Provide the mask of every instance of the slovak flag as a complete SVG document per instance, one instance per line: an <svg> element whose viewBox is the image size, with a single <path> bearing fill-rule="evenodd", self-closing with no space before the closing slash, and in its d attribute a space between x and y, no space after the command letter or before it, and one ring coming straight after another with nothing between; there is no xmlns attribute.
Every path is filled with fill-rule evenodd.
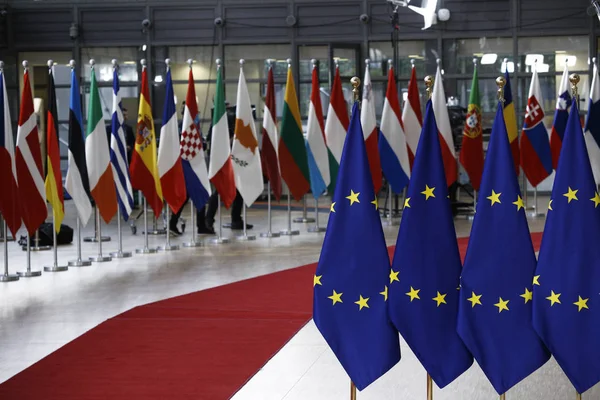
<svg viewBox="0 0 600 400"><path fill-rule="evenodd" d="M537 71L534 67L530 88L521 138L521 166L530 184L535 187L545 179L552 173L552 159L548 134L543 122L544 118L543 101Z"/></svg>
<svg viewBox="0 0 600 400"><path fill-rule="evenodd" d="M550 145L552 157L552 163L553 169L557 169L559 156L566 127L570 108L572 100L569 90L569 80L568 78L569 74L567 66L565 65L559 89L550 140Z"/></svg>
<svg viewBox="0 0 600 400"><path fill-rule="evenodd" d="M586 145L596 184L600 184L600 77L598 71L598 67L596 63L594 63L594 73L590 90L590 96L584 134Z"/></svg>
<svg viewBox="0 0 600 400"><path fill-rule="evenodd" d="M201 135L193 74L191 66L190 68L188 82L188 87L182 124L182 130L180 144L180 157L181 157L187 192L197 210L202 209L208 200L211 192Z"/></svg>

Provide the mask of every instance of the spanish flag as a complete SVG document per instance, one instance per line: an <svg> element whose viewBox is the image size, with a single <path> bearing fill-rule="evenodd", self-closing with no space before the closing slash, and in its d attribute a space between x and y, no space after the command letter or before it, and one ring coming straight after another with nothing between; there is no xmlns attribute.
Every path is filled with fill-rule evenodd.
<svg viewBox="0 0 600 400"><path fill-rule="evenodd" d="M504 117L512 154L517 175L519 174L520 168L519 162L520 158L520 152L516 116L515 109L513 101L509 74L507 69L505 75L506 83L504 91L505 97L503 112Z"/></svg>
<svg viewBox="0 0 600 400"><path fill-rule="evenodd" d="M47 125L47 173L45 181L45 187L47 199L52 206L54 221L54 228L58 234L60 230L61 224L64 217L64 202L62 180L60 165L60 158L58 136L58 128L57 107L55 87L52 67L50 67L49 75L48 96Z"/></svg>
<svg viewBox="0 0 600 400"><path fill-rule="evenodd" d="M156 138L150 102L149 89L146 68L144 64L142 71L142 81L135 146L135 150L132 155L132 159L130 169L131 181L133 189L142 191L148 203L152 208L155 216L160 215L163 205L163 200L157 164L157 153Z"/></svg>

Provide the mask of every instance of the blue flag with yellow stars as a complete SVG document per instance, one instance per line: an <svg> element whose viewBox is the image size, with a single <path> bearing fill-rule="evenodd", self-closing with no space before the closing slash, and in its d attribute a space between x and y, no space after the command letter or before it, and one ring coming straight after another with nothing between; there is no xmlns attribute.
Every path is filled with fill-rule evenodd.
<svg viewBox="0 0 600 400"><path fill-rule="evenodd" d="M503 104L499 102L493 126L480 188L480 196L472 228L461 279L458 325L458 333L498 393L502 394L543 365L551 356L534 330L531 322L532 314L532 282L536 265L536 259L527 222L503 115Z"/></svg>
<svg viewBox="0 0 600 400"><path fill-rule="evenodd" d="M349 128L342 154L337 182L325 237L314 281L313 320L356 387L361 391L392 368L400 359L399 335L389 321L387 306L390 263L379 214L360 121L360 111L355 101Z"/></svg>
<svg viewBox="0 0 600 400"><path fill-rule="evenodd" d="M471 366L473 360L456 331L459 295L459 278L461 271L461 263L448 193L439 138L431 101L428 101L424 123L415 158L395 251L392 268L389 274L389 307L391 320L438 387L442 388L451 382Z"/></svg>
<svg viewBox="0 0 600 400"><path fill-rule="evenodd" d="M600 381L600 198L595 183L579 118L578 102L574 101L569 116L555 178L535 274L533 282L533 325L536 330L578 392L583 393Z"/></svg>

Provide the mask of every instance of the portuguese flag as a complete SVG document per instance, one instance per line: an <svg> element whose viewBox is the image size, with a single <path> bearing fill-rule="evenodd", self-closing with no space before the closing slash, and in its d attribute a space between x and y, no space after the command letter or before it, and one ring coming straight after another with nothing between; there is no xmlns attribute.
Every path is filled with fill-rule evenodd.
<svg viewBox="0 0 600 400"><path fill-rule="evenodd" d="M460 161L467 173L469 177L474 190L479 190L483 171L484 160L480 102L479 97L479 90L477 70L475 66L472 83L470 97L465 125L463 132L462 145L460 155Z"/></svg>
<svg viewBox="0 0 600 400"><path fill-rule="evenodd" d="M281 175L288 187L291 194L296 200L300 200L310 189L309 171L304 137L303 135L299 107L292 74L290 66L288 69L280 138L278 149Z"/></svg>

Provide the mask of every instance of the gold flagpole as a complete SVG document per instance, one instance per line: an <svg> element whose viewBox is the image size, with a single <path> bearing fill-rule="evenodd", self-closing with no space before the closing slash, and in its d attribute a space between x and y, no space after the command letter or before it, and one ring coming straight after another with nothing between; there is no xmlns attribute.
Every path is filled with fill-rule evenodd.
<svg viewBox="0 0 600 400"><path fill-rule="evenodd" d="M433 384L431 376L428 373L427 375L427 400L433 400Z"/></svg>
<svg viewBox="0 0 600 400"><path fill-rule="evenodd" d="M569 76L569 80L572 86L572 96L575 103L579 106L579 97L577 85L578 84L580 80L580 76L579 75L574 73ZM582 400L582 394L578 392L576 392L576 399L578 400Z"/></svg>
<svg viewBox="0 0 600 400"><path fill-rule="evenodd" d="M501 400L505 400L505 394L501 394L499 398Z"/></svg>
<svg viewBox="0 0 600 400"><path fill-rule="evenodd" d="M424 79L425 82L428 99L431 100L432 96L433 87L434 81L433 77L428 75ZM427 400L433 400L433 384L431 376L430 376L428 372L427 377Z"/></svg>
<svg viewBox="0 0 600 400"><path fill-rule="evenodd" d="M576 399L578 400L582 400L582 394L581 394L577 392L576 395Z"/></svg>
<svg viewBox="0 0 600 400"><path fill-rule="evenodd" d="M356 391L356 387L353 382L351 382L350 393L350 400L356 400L357 396Z"/></svg>

